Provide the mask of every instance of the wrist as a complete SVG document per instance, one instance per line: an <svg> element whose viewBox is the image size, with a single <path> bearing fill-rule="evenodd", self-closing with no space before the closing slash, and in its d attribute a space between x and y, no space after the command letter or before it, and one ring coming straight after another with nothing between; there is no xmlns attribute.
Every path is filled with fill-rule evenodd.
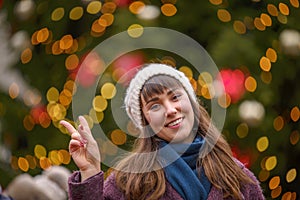
<svg viewBox="0 0 300 200"><path fill-rule="evenodd" d="M99 167L92 167L94 168L80 169L81 178L81 182L82 182L87 179L97 174L101 171L101 168Z"/></svg>

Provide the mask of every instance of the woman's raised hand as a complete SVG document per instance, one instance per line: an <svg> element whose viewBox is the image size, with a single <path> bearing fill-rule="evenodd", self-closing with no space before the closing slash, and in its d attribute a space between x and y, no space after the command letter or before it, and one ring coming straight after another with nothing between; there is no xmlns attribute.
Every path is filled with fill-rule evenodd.
<svg viewBox="0 0 300 200"><path fill-rule="evenodd" d="M80 124L77 131L69 122L63 120L59 123L66 128L71 135L71 139L69 145L69 151L75 163L80 170L81 174L81 182L88 178L100 172L102 167L100 166L101 160L99 149L97 143L93 137L90 129L86 120L83 116L79 116L79 120Z"/></svg>

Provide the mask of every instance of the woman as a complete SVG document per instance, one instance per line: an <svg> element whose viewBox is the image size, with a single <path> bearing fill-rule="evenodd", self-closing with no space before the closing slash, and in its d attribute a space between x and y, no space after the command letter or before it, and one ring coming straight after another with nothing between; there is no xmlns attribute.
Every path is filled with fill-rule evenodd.
<svg viewBox="0 0 300 200"><path fill-rule="evenodd" d="M230 146L211 123L208 113L198 102L194 91L187 77L181 72L169 66L162 64L149 64L139 71L131 81L126 93L125 102L126 112L141 133L134 144L133 153L125 157L115 166L115 170L104 182L103 173L100 167L100 157L97 144L93 138L87 123L83 117L79 117L80 123L77 131L72 125L65 121L60 122L72 133L69 149L73 159L79 168L79 172L74 172L69 181L69 195L70 199L172 199L186 199L190 200L201 199L215 200L220 199L253 199L257 200L264 199L259 183L254 175L242 164L232 157Z"/></svg>

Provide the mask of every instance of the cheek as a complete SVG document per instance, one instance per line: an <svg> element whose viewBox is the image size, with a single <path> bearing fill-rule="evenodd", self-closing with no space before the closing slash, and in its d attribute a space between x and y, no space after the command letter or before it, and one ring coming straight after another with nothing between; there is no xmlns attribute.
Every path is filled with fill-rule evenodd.
<svg viewBox="0 0 300 200"><path fill-rule="evenodd" d="M165 117L163 113L159 112L149 112L148 114L147 112L146 118L148 122L152 128L152 129L157 131L162 128L165 122Z"/></svg>

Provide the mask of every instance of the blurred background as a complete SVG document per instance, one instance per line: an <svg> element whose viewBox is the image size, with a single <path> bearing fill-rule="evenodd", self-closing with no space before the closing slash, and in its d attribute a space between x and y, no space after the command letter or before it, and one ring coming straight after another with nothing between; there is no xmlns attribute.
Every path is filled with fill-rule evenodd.
<svg viewBox="0 0 300 200"><path fill-rule="evenodd" d="M64 166L71 170L77 170L68 153L68 144L70 137L64 128L57 123L63 118L72 122L72 96L76 94L77 84L86 87L97 83L97 76L102 75L105 80L98 83L99 92L95 96L89 113L83 113L92 126L100 123L113 143L123 148L129 148L136 133L131 124L127 123L127 132L118 128L111 117L110 104L116 93L115 84L123 73L145 62L156 60L175 66L189 77L198 95L205 105L209 105L210 99L215 98L214 85L217 78L206 72L196 73L187 61L169 52L161 51L141 50L128 53L115 60L110 67L104 70L100 55L91 56L85 64L81 64L88 53L97 45L106 39L125 30L132 37L139 37L139 32L135 28L141 31L145 27L162 27L178 31L192 38L204 47L216 64L219 70L218 76L222 77L226 93L224 102L220 97L219 106L228 109L223 132L232 147L234 155L251 169L260 181L267 199L300 199L300 144L299 140L300 64L300 13L298 0L276 0L272 1L258 0L223 0L187 1L177 0L145 1L119 0L0 0L0 183L3 189L19 174L27 173L33 176L53 165ZM104 143L105 149L103 154L113 156L116 150ZM80 65L83 70L75 84L75 79ZM110 169L104 166L105 171Z"/></svg>

